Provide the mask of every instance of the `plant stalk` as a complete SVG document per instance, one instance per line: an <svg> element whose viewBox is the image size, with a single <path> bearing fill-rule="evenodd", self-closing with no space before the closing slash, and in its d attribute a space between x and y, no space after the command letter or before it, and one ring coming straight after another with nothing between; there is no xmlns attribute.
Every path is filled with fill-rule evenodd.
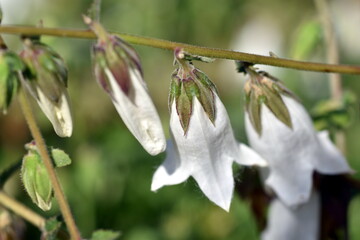
<svg viewBox="0 0 360 240"><path fill-rule="evenodd" d="M45 225L45 221L46 221L43 217L39 215L9 196L4 192L0 190L0 205L1 205L17 214L41 230L43 230Z"/></svg>
<svg viewBox="0 0 360 240"><path fill-rule="evenodd" d="M333 24L329 5L327 0L315 0L315 2L319 15L324 33L325 39L326 50L327 58L327 63L334 64L339 64L339 54L337 37L334 28ZM340 74L333 74L335 73L329 75L330 85L331 98L336 101L342 101L343 96L343 92L342 81ZM346 139L344 131L335 131L335 141L338 148L345 154L346 148Z"/></svg>
<svg viewBox="0 0 360 240"><path fill-rule="evenodd" d="M29 127L31 133L36 143L37 148L46 168L50 178L53 188L55 197L58 201L59 207L69 232L72 240L81 240L81 237L76 225L63 191L58 178L51 159L48 152L43 138L36 122L33 112L29 103L29 100L26 91L24 90L24 86L22 86L19 93L19 100L24 116ZM22 83L24 80L21 73L18 73Z"/></svg>
<svg viewBox="0 0 360 240"><path fill-rule="evenodd" d="M177 47L183 48L184 51L190 54L203 56L213 58L244 61L256 64L261 64L279 67L290 68L301 70L323 72L332 72L348 74L360 74L360 66L349 65L327 64L311 62L299 61L275 57L265 56L246 53L222 49L216 48L211 48L181 43L174 42L166 40L127 34L122 34L113 32L113 34L117 35L129 43L159 48L173 51ZM53 28L37 27L28 26L2 25L0 28L0 33L16 34L21 35L44 35L60 37L91 39L96 39L96 35L90 30Z"/></svg>

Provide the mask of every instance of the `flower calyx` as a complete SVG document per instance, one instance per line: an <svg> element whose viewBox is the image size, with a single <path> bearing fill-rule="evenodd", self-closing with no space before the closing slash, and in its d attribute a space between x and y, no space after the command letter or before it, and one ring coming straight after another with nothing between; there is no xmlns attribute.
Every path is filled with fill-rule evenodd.
<svg viewBox="0 0 360 240"><path fill-rule="evenodd" d="M18 72L21 72L24 68L24 63L18 55L11 51L5 48L0 48L0 109L5 115L7 112L7 110L17 92L19 84Z"/></svg>
<svg viewBox="0 0 360 240"><path fill-rule="evenodd" d="M250 79L245 83L244 88L246 99L246 110L249 115L250 121L257 133L261 136L262 130L261 108L264 103L270 110L276 118L287 126L292 129L292 123L290 114L288 109L284 102L282 97L283 95L291 97L297 99L292 92L283 85L279 80L267 73L262 71L256 72L253 67L249 66L245 66L245 72L250 75Z"/></svg>
<svg viewBox="0 0 360 240"><path fill-rule="evenodd" d="M45 212L51 209L51 204L53 193L52 185L44 164L39 154L36 149L35 143L33 142L25 145L28 151L26 155L23 158L21 170L21 179L26 191L34 203Z"/></svg>
<svg viewBox="0 0 360 240"><path fill-rule="evenodd" d="M116 83L127 96L134 101L134 87L132 81L132 75L135 71L142 79L143 74L139 57L135 50L127 43L117 36L109 34L99 22L93 20L86 16L84 16L84 21L97 36L99 41L93 46L92 53L94 61L95 77L102 88L114 99L115 94L109 79L110 74L116 81Z"/></svg>
<svg viewBox="0 0 360 240"><path fill-rule="evenodd" d="M214 124L215 116L214 92L217 93L216 87L204 73L196 68L194 66L190 61L186 60L185 55L182 49L177 48L174 53L175 57L175 65L177 65L177 69L172 73L171 80L169 98L168 104L170 111L174 101L175 101L177 113L179 117L181 125L184 131L184 135L186 135L189 125L193 108L193 100L195 96L200 103L211 122Z"/></svg>

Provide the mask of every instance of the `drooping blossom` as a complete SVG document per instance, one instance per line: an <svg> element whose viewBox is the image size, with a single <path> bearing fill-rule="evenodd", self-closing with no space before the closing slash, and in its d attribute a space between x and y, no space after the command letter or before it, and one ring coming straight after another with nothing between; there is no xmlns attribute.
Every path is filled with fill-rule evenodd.
<svg viewBox="0 0 360 240"><path fill-rule="evenodd" d="M171 114L170 119L170 124L171 142L167 148L167 156L164 162L156 171L153 177L151 189L155 191L166 185L171 185L178 184L187 180L190 176L194 178L205 195L213 202L227 211L229 210L233 192L234 186L232 167L234 161L240 164L247 165L258 165L262 166L266 164L263 159L245 145L239 143L235 140L228 116L225 108L218 96L214 85L205 74L183 59L183 53L177 48L175 55L178 67L172 77L169 101L169 106Z"/></svg>
<svg viewBox="0 0 360 240"><path fill-rule="evenodd" d="M69 96L67 90L67 81L68 73L63 59L52 49L48 46L40 42L36 39L24 38L24 49L20 54L20 55L26 64L27 68L23 73L25 78L24 84L31 94L35 99L44 113L52 124L54 129L58 136L63 137L70 137L72 134L73 126L71 113Z"/></svg>
<svg viewBox="0 0 360 240"><path fill-rule="evenodd" d="M284 204L281 200L275 199L271 202L268 215L268 221L266 229L262 232L261 239L264 240L318 240L320 232L320 197L318 193L314 190L313 190L308 201L297 208L296 209L290 208Z"/></svg>
<svg viewBox="0 0 360 240"><path fill-rule="evenodd" d="M93 50L94 70L96 78L101 87L109 94L116 109L127 127L148 153L152 155L156 155L164 151L166 146L166 142L160 119L151 98L150 98L146 84L143 79L143 75L139 57L133 48L123 40L116 36L108 34L104 28L97 22L92 20L88 17L84 17L84 21L88 24L92 31L97 35L98 39L97 44L93 46Z"/></svg>
<svg viewBox="0 0 360 240"><path fill-rule="evenodd" d="M271 187L282 201L289 206L295 206L307 202L310 196L312 185L312 176L314 171L325 174L337 174L350 173L351 170L343 156L330 140L327 132L316 132L310 117L305 109L292 93L286 88L276 79L264 72L257 72L250 67L246 70L250 75L250 79L245 85L246 99L247 99L245 119L246 129L249 140L250 146L264 158L268 162L269 168L269 174L265 181L267 185Z"/></svg>

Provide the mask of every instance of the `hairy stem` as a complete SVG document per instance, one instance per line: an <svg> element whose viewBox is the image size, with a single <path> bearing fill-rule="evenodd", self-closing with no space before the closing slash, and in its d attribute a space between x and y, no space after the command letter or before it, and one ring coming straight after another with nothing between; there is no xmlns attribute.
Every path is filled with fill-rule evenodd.
<svg viewBox="0 0 360 240"><path fill-rule="evenodd" d="M339 64L339 58L338 43L336 34L334 30L330 9L327 0L314 0L319 14L323 29L325 38L327 58L327 63L334 64ZM331 98L337 101L341 101L343 97L343 91L342 82L340 74L330 74L329 77L330 82L330 86ZM345 135L343 131L337 131L335 134L335 140L336 144L340 150L344 153L345 152L346 142Z"/></svg>
<svg viewBox="0 0 360 240"><path fill-rule="evenodd" d="M251 54L215 48L211 48L192 45L153 38L125 34L113 33L130 43L164 49L169 50L173 50L177 47L183 48L186 53L214 58L245 61L257 64L261 64L294 69L321 72L331 72L353 74L360 74L360 66L326 64L310 62L298 61L288 59ZM94 33L89 30L63 29L59 28L53 28L22 26L12 26L8 25L6 26L0 26L0 33L5 33L23 35L45 35L72 38L76 38L95 39L96 37Z"/></svg>
<svg viewBox="0 0 360 240"><path fill-rule="evenodd" d="M17 214L41 230L43 230L45 225L45 221L46 221L43 217L39 215L9 196L4 192L0 190L0 205L1 205Z"/></svg>
<svg viewBox="0 0 360 240"><path fill-rule="evenodd" d="M22 87L19 94L19 100L24 116L29 127L31 133L36 143L37 148L46 168L50 178L54 191L55 198L57 199L61 213L62 213L64 220L66 224L72 240L81 240L80 234L78 230L68 204L56 173L51 159L48 152L43 138L37 124L27 96L27 94L23 87ZM21 73L18 74L22 82L24 81Z"/></svg>

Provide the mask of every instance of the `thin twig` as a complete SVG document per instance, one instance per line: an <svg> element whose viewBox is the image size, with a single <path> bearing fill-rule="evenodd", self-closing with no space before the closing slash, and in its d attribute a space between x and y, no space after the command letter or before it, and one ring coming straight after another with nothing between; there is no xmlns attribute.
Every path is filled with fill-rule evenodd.
<svg viewBox="0 0 360 240"><path fill-rule="evenodd" d="M315 0L315 2L322 24L325 37L326 48L327 58L327 63L334 64L339 64L339 54L337 37L334 28L331 15L330 9L327 0ZM330 85L331 98L336 101L342 101L343 95L343 90L341 76L342 75L333 73L329 75ZM346 147L346 142L345 135L343 131L337 131L335 134L335 140L336 144L341 151L345 153Z"/></svg>
<svg viewBox="0 0 360 240"><path fill-rule="evenodd" d="M281 58L277 58L227 50L215 48L211 48L192 45L153 38L138 36L127 34L113 33L130 43L164 49L173 51L177 47L183 48L188 53L213 58L237 60L254 63L255 64L261 64L287 68L291 68L301 70L323 72L333 72L351 74L360 74L360 66L346 65L339 65L318 63L299 61ZM62 28L48 28L42 27L42 28L27 26L12 26L8 25L6 26L0 26L0 33L6 33L22 35L44 35L61 37L76 38L95 39L96 37L94 33L89 30L61 29Z"/></svg>
<svg viewBox="0 0 360 240"><path fill-rule="evenodd" d="M1 205L17 214L41 230L43 230L45 225L45 218L44 218L25 206L20 203L14 199L8 196L5 192L1 191L0 192L0 205Z"/></svg>
<svg viewBox="0 0 360 240"><path fill-rule="evenodd" d="M68 229L72 240L81 240L80 234L78 230L63 191L54 168L53 164L48 152L43 138L37 124L27 96L27 94L23 87L21 87L19 95L19 100L24 116L29 127L31 133L36 143L37 148L46 168L50 178L54 191L55 198L58 202L60 210L63 216ZM24 81L23 77L21 73L18 73L22 83Z"/></svg>

